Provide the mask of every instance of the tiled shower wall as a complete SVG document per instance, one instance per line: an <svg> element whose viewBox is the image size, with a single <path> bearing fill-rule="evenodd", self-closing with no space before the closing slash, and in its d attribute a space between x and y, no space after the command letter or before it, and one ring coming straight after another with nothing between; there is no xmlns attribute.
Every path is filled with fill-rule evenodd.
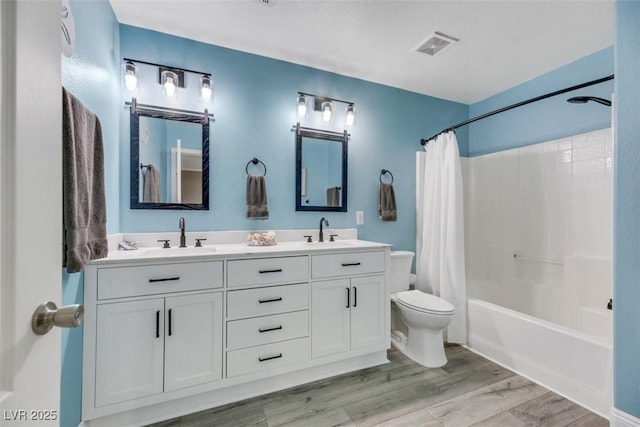
<svg viewBox="0 0 640 427"><path fill-rule="evenodd" d="M606 304L612 296L612 217L613 195L613 152L611 128L468 159L462 164L465 175L465 226L467 289L468 297L481 299L592 335L596 335L609 341L612 335L612 315Z"/></svg>

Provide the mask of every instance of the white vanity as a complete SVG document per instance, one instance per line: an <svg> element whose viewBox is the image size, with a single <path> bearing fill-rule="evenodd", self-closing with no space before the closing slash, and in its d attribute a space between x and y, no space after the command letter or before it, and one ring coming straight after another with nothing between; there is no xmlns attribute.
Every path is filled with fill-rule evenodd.
<svg viewBox="0 0 640 427"><path fill-rule="evenodd" d="M356 240L339 240L323 243L283 242L267 247L251 247L244 244L218 244L201 248L145 249L127 252L112 252L108 258L91 262L85 273L85 304L82 419L85 426L141 425L240 400L346 372L386 363L386 350L389 346L390 310L387 274L389 262L389 245Z"/></svg>

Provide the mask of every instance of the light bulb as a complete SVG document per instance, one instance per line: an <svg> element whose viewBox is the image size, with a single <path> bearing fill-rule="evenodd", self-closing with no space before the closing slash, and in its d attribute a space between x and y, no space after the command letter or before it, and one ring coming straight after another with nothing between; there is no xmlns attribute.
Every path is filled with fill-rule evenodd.
<svg viewBox="0 0 640 427"><path fill-rule="evenodd" d="M163 82L164 92L165 96L171 98L175 97L176 92L177 76L174 72L170 71L163 71L162 73L164 84Z"/></svg>
<svg viewBox="0 0 640 427"><path fill-rule="evenodd" d="M128 62L125 65L125 72L124 79L125 85L128 90L133 91L136 89L137 85L136 67L134 63Z"/></svg>
<svg viewBox="0 0 640 427"><path fill-rule="evenodd" d="M210 101L212 93L210 76L202 76L201 81L201 97L204 102L206 102Z"/></svg>
<svg viewBox="0 0 640 427"><path fill-rule="evenodd" d="M331 120L332 110L331 103L329 102L325 102L323 103L322 104L322 115L323 121L329 122Z"/></svg>
<svg viewBox="0 0 640 427"><path fill-rule="evenodd" d="M307 112L307 110L306 99L304 95L300 95L298 98L297 112L299 117L305 117Z"/></svg>
<svg viewBox="0 0 640 427"><path fill-rule="evenodd" d="M164 85L165 92L168 97L173 97L175 94L175 85L172 77L167 77L167 78Z"/></svg>
<svg viewBox="0 0 640 427"><path fill-rule="evenodd" d="M355 110L354 105L350 104L347 106L346 113L346 125L351 127L354 123L355 117Z"/></svg>

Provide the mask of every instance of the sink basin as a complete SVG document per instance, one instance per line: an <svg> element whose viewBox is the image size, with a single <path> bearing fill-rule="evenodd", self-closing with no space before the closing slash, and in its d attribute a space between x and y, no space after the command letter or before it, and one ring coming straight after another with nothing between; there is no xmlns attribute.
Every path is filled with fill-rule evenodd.
<svg viewBox="0 0 640 427"><path fill-rule="evenodd" d="M320 242L316 241L310 242L303 241L289 242L285 242L282 244L298 247L301 249L310 248L341 248L354 246L355 243L352 241L341 240L337 240L333 242L328 241Z"/></svg>
<svg viewBox="0 0 640 427"><path fill-rule="evenodd" d="M216 252L217 248L214 246L205 246L199 247L193 247L181 248L177 247L167 248L144 248L131 252L133 256L148 257L165 257L182 256L205 255Z"/></svg>

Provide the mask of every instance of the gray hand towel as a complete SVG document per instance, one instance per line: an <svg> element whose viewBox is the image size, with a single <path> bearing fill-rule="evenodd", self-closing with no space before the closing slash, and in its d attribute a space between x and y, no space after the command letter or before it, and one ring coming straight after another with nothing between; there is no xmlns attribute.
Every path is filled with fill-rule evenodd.
<svg viewBox="0 0 640 427"><path fill-rule="evenodd" d="M160 179L158 170L152 165L147 165L144 177L143 202L151 202L156 203L160 202Z"/></svg>
<svg viewBox="0 0 640 427"><path fill-rule="evenodd" d="M247 175L246 197L247 219L268 219L269 215L267 204L267 199L266 182L264 176L259 176Z"/></svg>
<svg viewBox="0 0 640 427"><path fill-rule="evenodd" d="M385 183L381 183L379 193L379 216L382 221L397 221L397 210L394 190L392 184Z"/></svg>
<svg viewBox="0 0 640 427"><path fill-rule="evenodd" d="M340 188L338 187L332 187L327 189L326 193L327 199L327 206L333 207L338 206L340 206Z"/></svg>
<svg viewBox="0 0 640 427"><path fill-rule="evenodd" d="M64 238L64 265L69 273L82 271L90 260L106 257L108 253L108 247L106 235L106 203L105 199L103 146L100 122L96 116L82 105L80 101L63 88L63 216Z"/></svg>

